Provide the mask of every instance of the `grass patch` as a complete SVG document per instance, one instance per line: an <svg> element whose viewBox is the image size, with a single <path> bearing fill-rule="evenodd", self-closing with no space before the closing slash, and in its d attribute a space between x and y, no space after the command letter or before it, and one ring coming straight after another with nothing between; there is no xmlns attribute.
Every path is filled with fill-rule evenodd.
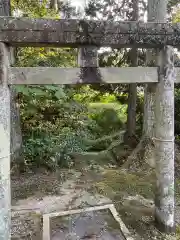
<svg viewBox="0 0 180 240"><path fill-rule="evenodd" d="M155 228L153 224L153 218L149 217L147 221L140 213L134 213L123 208L122 202L124 197L130 196L140 195L147 199L154 199L154 195L156 183L155 173L150 173L146 175L144 172L140 173L125 173L119 170L111 170L113 169L104 171L102 180L101 180L95 184L96 191L99 193L108 197L113 201L122 219L128 228L134 232L134 231L142 237L147 240L152 239L168 240L175 239L180 240L180 226L177 226L176 231L176 236L172 235L164 235ZM176 197L180 195L179 188L175 187L176 191L175 193ZM179 180L177 180L175 184L178 185Z"/></svg>
<svg viewBox="0 0 180 240"><path fill-rule="evenodd" d="M140 174L138 174L140 175L121 172L117 170L108 170L104 173L103 177L103 181L96 183L96 187L98 191L102 194L104 194L111 198L114 197L115 199L120 197L120 198L124 196L124 194L129 195L134 195L138 194L141 195L146 198L154 198L154 194L155 180L154 175L150 175L144 176Z"/></svg>
<svg viewBox="0 0 180 240"><path fill-rule="evenodd" d="M125 193L129 195L135 195L137 194L143 196L144 198L148 198L153 199L155 190L156 182L155 173L151 173L146 175L143 173L126 173L122 172L122 171L109 169L104 172L102 181L96 183L96 188L100 191L106 195L110 197L117 194L118 196ZM175 193L176 199L180 200L180 180L176 178L175 183Z"/></svg>

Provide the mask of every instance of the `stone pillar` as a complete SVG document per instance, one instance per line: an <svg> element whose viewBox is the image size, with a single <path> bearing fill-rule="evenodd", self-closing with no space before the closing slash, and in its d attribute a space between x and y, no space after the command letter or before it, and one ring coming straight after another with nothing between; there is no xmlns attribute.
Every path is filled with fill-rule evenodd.
<svg viewBox="0 0 180 240"><path fill-rule="evenodd" d="M92 81L95 82L100 82L101 80L101 78L98 69L99 65L98 56L98 48L95 46L86 46L78 49L78 65L80 66L81 70L81 78L83 83L92 83ZM82 25L82 28L83 30L87 31L84 28L86 27ZM84 8L86 7L86 3L85 1Z"/></svg>
<svg viewBox="0 0 180 240"><path fill-rule="evenodd" d="M11 151L12 153L11 158L11 162L15 162L16 159L18 162L19 165L20 163L20 155L22 147L22 135L20 123L20 109L17 107L16 102L16 92L13 87L14 86L10 86L11 106ZM0 16L9 16L11 15L10 0L0 0ZM12 47L8 47L9 61L12 66L15 62L15 54L14 56L15 49Z"/></svg>
<svg viewBox="0 0 180 240"><path fill-rule="evenodd" d="M154 135L155 120L154 111L155 91L155 84L153 83L149 83L145 85L144 108L143 130L143 135L148 138L152 139ZM151 22L157 22L166 23L167 19L167 4L168 0L148 0L148 6L147 10L148 14L148 21ZM147 51L146 58L146 65L151 67L157 65L157 58L158 54L156 50L152 49L148 49Z"/></svg>
<svg viewBox="0 0 180 240"><path fill-rule="evenodd" d="M155 204L155 222L158 229L163 232L172 232L175 230L174 225L174 83L175 77L174 58L173 47L168 46L161 50L158 58L159 72L159 83L156 84L155 103L155 135L154 139L155 145L155 161L156 181Z"/></svg>
<svg viewBox="0 0 180 240"><path fill-rule="evenodd" d="M92 82L96 83L96 82L98 83L102 81L99 70L98 65L98 55L97 48L93 46L86 46L88 47L83 47L78 49L78 64L80 67L80 76L82 80L82 83L92 83Z"/></svg>
<svg viewBox="0 0 180 240"><path fill-rule="evenodd" d="M10 240L10 236L11 210L11 199L10 176L10 144L11 140L10 137L11 133L10 128L10 90L8 86L8 70L9 66L8 53L8 49L4 43L0 43L0 101L1 105L0 110L0 240Z"/></svg>

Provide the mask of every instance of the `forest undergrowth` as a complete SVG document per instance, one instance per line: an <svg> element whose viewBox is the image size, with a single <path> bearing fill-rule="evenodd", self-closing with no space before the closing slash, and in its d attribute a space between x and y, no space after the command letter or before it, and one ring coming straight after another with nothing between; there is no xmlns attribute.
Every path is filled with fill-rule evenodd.
<svg viewBox="0 0 180 240"><path fill-rule="evenodd" d="M87 86L79 90L67 88L60 88L47 86L34 89L24 87L18 90L18 100L21 112L23 139L23 173L17 174L16 170L12 175L12 185L13 199L14 203L21 199L25 199L30 197L43 199L46 196L52 196L60 194L59 190L67 179L72 181L70 171L80 172L80 176L76 184L76 189L84 189L94 195L99 194L110 199L115 205L123 220L131 231L143 239L148 232L149 239L166 239L165 236L158 232L153 225L153 213L152 206L137 205L140 199L148 199L152 202L154 198L155 176L154 171L146 160L144 154L143 147L138 154L134 154L134 150L140 141L141 117L141 113L137 114L138 123L136 135L131 140L131 144L125 146L123 137L126 129L127 104L117 102L115 96L108 94L104 95L93 90L90 95L90 88ZM180 191L179 186L180 180L176 177L176 202L180 205ZM176 169L177 177L180 163L177 150L176 159ZM130 200L130 205L126 199L130 196L138 199ZM178 217L176 218L180 219L180 210L177 205ZM26 178L26 182L22 181L21 176ZM150 146L150 150L154 147L148 144L144 147ZM177 224L177 240L179 229ZM24 187L19 182L24 182ZM29 100L34 98L33 103ZM151 151L146 151L151 155ZM37 189L37 180L39 186Z"/></svg>

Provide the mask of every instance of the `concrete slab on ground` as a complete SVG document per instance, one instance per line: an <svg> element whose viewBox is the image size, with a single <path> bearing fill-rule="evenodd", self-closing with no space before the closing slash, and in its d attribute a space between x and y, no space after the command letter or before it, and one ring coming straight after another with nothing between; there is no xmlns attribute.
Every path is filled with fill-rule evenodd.
<svg viewBox="0 0 180 240"><path fill-rule="evenodd" d="M46 214L43 217L43 240L57 240L61 239L70 240L74 240L89 239L93 240L97 239L106 240L133 240L132 236L120 218L113 204L107 204L109 205L96 206L88 208L72 210Z"/></svg>

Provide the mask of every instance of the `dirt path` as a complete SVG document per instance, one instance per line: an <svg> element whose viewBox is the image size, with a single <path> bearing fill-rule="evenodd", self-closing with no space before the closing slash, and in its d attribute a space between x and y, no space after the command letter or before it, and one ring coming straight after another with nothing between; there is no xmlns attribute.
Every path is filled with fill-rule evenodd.
<svg viewBox="0 0 180 240"><path fill-rule="evenodd" d="M47 213L65 210L80 208L88 206L92 206L110 203L110 200L98 194L93 195L86 191L85 186L88 190L88 182L93 180L87 178L84 180L82 172L73 172L69 173L67 172L65 177L66 179L63 183L59 178L59 182L54 175L47 175L49 176L43 174L26 177L26 180L22 177L21 179L12 181L12 193L13 197L12 216L12 239L32 239L34 240L42 238L42 231L40 234L39 230L42 226L42 214ZM82 235L82 228L85 232L85 230L82 219L80 218L76 225L78 233ZM58 230L52 239L64 239ZM107 233L105 239L114 240L123 238L117 238L110 236L110 233ZM27 197L25 199L25 193Z"/></svg>
<svg viewBox="0 0 180 240"><path fill-rule="evenodd" d="M113 202L119 212L122 219L127 226L138 240L145 239L145 240L152 239L171 240L180 238L172 236L164 236L155 229L153 225L153 220L151 212L147 214L147 209L149 212L149 206L140 205L139 211L135 211L134 200L130 202L131 207L123 205L124 199L130 196L140 196L141 200L143 195L146 199L153 199L153 190L154 182L153 177L150 176L139 175L121 172L116 169L110 169L104 172L88 171L62 171L58 173L47 174L45 173L31 174L12 179L12 206L12 240L19 240L24 239L39 240L42 236L42 232L38 230L42 228L42 214L46 213L79 208L105 204ZM176 221L180 226L180 208L179 210L180 197L179 182L177 182L176 195ZM76 225L78 234L83 235L80 229L85 229L82 222L82 218L78 218ZM60 230L56 229L54 232L54 240L61 236ZM110 235L104 236L98 239L120 240L116 237L112 238ZM91 215L91 219L95 219L101 223L102 219ZM72 240L77 240L78 238L71 237Z"/></svg>

